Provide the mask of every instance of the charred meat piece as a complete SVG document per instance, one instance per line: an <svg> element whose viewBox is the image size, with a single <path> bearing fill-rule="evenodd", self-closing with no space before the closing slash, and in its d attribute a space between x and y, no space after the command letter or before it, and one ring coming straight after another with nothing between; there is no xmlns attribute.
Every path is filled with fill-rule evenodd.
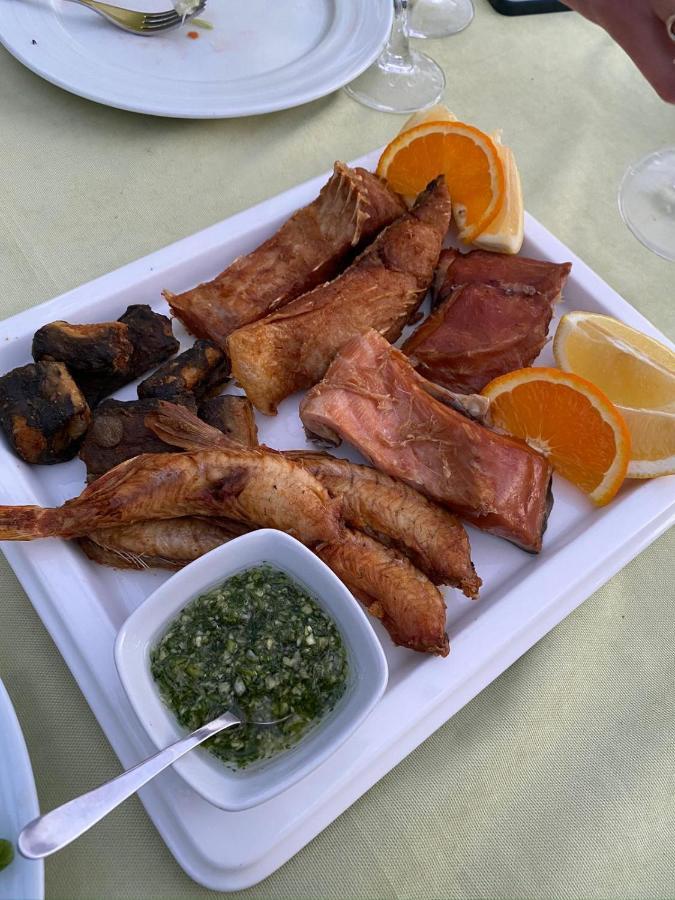
<svg viewBox="0 0 675 900"><path fill-rule="evenodd" d="M332 176L315 201L294 214L276 233L253 252L237 259L212 281L178 295L165 290L165 296L175 316L196 336L212 340L224 349L227 336L236 329L262 317L335 275L350 259L356 251L404 211L403 202L378 177L360 168L352 169L337 161Z"/></svg>
<svg viewBox="0 0 675 900"><path fill-rule="evenodd" d="M258 445L258 435L253 408L249 400L245 396L227 395L222 395L203 401L199 406L198 415L201 420L222 432L228 438L232 441L243 446L253 447Z"/></svg>
<svg viewBox="0 0 675 900"><path fill-rule="evenodd" d="M130 340L134 348L131 363L131 380L139 377L152 368L162 363L179 350L179 343L173 334L171 320L167 317L155 312L146 304L130 305L118 321L127 326Z"/></svg>
<svg viewBox="0 0 675 900"><path fill-rule="evenodd" d="M46 361L16 368L0 378L0 424L15 453L26 462L36 464L52 464L71 459L76 453L91 418L91 413L85 398L63 363Z"/></svg>
<svg viewBox="0 0 675 900"><path fill-rule="evenodd" d="M340 505L312 475L280 454L256 449L222 449L189 453L144 454L122 463L93 482L76 498L57 508L45 508L34 506L0 507L0 540L29 540L47 537L85 537L99 528L187 516L228 518L254 526L277 528L290 534L309 546L339 539L342 531Z"/></svg>
<svg viewBox="0 0 675 900"><path fill-rule="evenodd" d="M253 404L264 413L274 414L280 401L295 391L309 387L322 378L335 354L352 337L373 328L390 341L396 340L421 303L430 285L450 220L451 201L443 178L438 178L422 193L411 210L385 229L348 269L334 280L293 301L277 312L230 335L228 347L234 375Z"/></svg>
<svg viewBox="0 0 675 900"><path fill-rule="evenodd" d="M331 495L341 499L343 517L349 525L374 537L378 542L393 547L403 554L435 584L446 584L459 588L469 597L476 597L481 583L472 565L468 537L461 523L449 512L404 483L368 466L360 465L322 453L290 451L285 454L302 465L323 483Z"/></svg>
<svg viewBox="0 0 675 900"><path fill-rule="evenodd" d="M468 393L479 391L494 378L518 368L530 366L545 344L555 301L559 298L570 270L570 264L556 264L476 250L464 256L453 250L443 252L439 270L442 274L435 293L442 302L401 348L422 375L453 390Z"/></svg>
<svg viewBox="0 0 675 900"><path fill-rule="evenodd" d="M344 540L319 546L316 553L338 576L367 608L370 613L381 620L395 644L419 651L447 657L449 649L448 638L445 631L446 607L442 595L426 576L416 569L406 557L383 545L365 534L348 530Z"/></svg>
<svg viewBox="0 0 675 900"><path fill-rule="evenodd" d="M80 456L87 468L87 480L91 481L128 459L146 453L160 453L175 452L173 446L165 444L145 423L146 414L159 410L161 401L154 399L127 401L111 399L102 402L94 412L91 426L80 448Z"/></svg>
<svg viewBox="0 0 675 900"><path fill-rule="evenodd" d="M95 562L119 568L145 569L157 567L171 569L178 569L220 545L251 529L239 523L216 519L185 518L160 520L100 529L79 540L80 545L87 556Z"/></svg>
<svg viewBox="0 0 675 900"><path fill-rule="evenodd" d="M551 306L558 301L571 270L571 263L557 264L529 258L477 250L464 254L450 248L442 253L434 281L434 302L442 302L458 287L472 283L492 285L508 293L525 294L539 297Z"/></svg>
<svg viewBox="0 0 675 900"><path fill-rule="evenodd" d="M203 340L197 340L192 347L165 363L138 385L138 395L140 399L154 398L180 403L187 401L186 405L191 406L191 397L199 402L214 389L221 386L229 377L230 373L229 361L223 352L213 343Z"/></svg>
<svg viewBox="0 0 675 900"><path fill-rule="evenodd" d="M550 505L551 467L545 458L521 441L494 432L438 401L427 391L425 380L412 368L407 358L373 330L349 342L332 364L324 380L314 387L300 405L300 416L308 431L329 440L343 438L353 444L378 468L392 476L397 477L479 527L507 539L532 552L539 552Z"/></svg>
<svg viewBox="0 0 675 900"><path fill-rule="evenodd" d="M154 312L146 305L133 305L128 308L118 321L88 325L73 325L61 320L44 326L34 334L32 353L36 361L57 361L65 363L92 408L103 398L165 360L177 351L179 345L172 333L170 319Z"/></svg>

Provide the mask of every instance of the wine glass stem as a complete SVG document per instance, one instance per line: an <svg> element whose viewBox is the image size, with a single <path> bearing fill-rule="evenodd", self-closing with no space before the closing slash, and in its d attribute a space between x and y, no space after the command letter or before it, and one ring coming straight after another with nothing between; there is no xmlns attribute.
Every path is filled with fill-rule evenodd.
<svg viewBox="0 0 675 900"><path fill-rule="evenodd" d="M408 20L408 0L394 0L394 20L390 39L383 53L386 62L405 66L410 65L410 54Z"/></svg>

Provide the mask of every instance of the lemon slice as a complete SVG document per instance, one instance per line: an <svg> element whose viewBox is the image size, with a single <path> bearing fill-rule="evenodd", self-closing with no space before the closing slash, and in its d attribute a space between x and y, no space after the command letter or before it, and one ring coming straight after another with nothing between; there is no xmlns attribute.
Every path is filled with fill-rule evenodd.
<svg viewBox="0 0 675 900"><path fill-rule="evenodd" d="M631 434L632 450L627 477L646 478L675 473L675 354L670 348L609 316L579 311L566 314L560 321L553 344L554 357L561 368L583 376L601 388L621 412Z"/></svg>

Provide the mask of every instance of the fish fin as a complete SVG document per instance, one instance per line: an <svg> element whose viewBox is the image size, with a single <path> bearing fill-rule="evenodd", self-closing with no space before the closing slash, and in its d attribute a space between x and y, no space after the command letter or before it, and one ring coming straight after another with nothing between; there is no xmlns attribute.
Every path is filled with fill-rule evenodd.
<svg viewBox="0 0 675 900"><path fill-rule="evenodd" d="M145 417L145 424L159 439L172 446L176 446L188 451L192 451L208 449L240 449L241 445L229 439L220 431L200 419L185 407L174 404L167 401L160 401L159 410L148 413Z"/></svg>

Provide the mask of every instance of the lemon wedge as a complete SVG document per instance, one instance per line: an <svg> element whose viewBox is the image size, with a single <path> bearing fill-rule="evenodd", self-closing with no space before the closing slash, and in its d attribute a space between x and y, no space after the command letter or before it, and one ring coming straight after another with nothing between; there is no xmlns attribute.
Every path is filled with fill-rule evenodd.
<svg viewBox="0 0 675 900"><path fill-rule="evenodd" d="M524 237L524 210L521 181L513 152L510 148L502 144L501 131L490 135L496 145L504 168L505 180L505 192L501 210L485 230L471 241L472 246L487 250L509 254L515 254L520 251ZM458 118L443 104L437 104L429 109L412 115L401 128L399 135L427 122L457 122ZM461 235L461 210L453 210L453 214ZM414 202L414 198L405 197L406 203Z"/></svg>
<svg viewBox="0 0 675 900"><path fill-rule="evenodd" d="M502 145L498 135L493 136L503 163L505 175L505 194L502 209L490 225L472 241L473 246L481 249L508 254L516 254L520 251L524 238L524 210L521 181L513 152L509 147Z"/></svg>
<svg viewBox="0 0 675 900"><path fill-rule="evenodd" d="M583 376L603 390L621 412L631 434L632 449L627 478L648 478L675 473L675 352L665 345L609 316L576 310L563 316L557 329L553 345L554 356L560 368Z"/></svg>

